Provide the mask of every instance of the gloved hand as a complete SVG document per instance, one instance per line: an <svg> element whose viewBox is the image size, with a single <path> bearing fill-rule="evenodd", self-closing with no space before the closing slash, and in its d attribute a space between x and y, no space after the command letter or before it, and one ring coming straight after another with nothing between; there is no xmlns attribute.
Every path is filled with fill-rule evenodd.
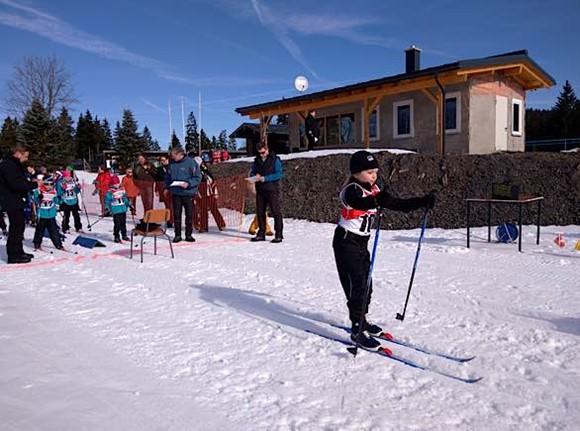
<svg viewBox="0 0 580 431"><path fill-rule="evenodd" d="M434 191L432 191L424 197L424 205L426 208L433 209L434 206L436 201L436 192Z"/></svg>

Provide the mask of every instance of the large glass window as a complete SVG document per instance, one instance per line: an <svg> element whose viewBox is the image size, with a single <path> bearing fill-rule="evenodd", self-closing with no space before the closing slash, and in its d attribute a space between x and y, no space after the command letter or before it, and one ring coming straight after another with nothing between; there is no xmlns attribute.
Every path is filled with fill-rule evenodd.
<svg viewBox="0 0 580 431"><path fill-rule="evenodd" d="M393 105L393 123L394 127L393 134L394 138L398 138L413 137L414 135L413 100L406 100L408 101L395 102Z"/></svg>
<svg viewBox="0 0 580 431"><path fill-rule="evenodd" d="M461 99L460 93L447 93L445 100L445 129L446 133L453 133L460 132L461 116Z"/></svg>
<svg viewBox="0 0 580 431"><path fill-rule="evenodd" d="M334 115L325 117L321 125L321 141L322 145L332 146L351 145L355 143L355 128L354 113L348 113L346 114Z"/></svg>
<svg viewBox="0 0 580 431"><path fill-rule="evenodd" d="M369 139L372 140L377 140L380 138L379 131L379 110L377 107L372 113L369 118Z"/></svg>

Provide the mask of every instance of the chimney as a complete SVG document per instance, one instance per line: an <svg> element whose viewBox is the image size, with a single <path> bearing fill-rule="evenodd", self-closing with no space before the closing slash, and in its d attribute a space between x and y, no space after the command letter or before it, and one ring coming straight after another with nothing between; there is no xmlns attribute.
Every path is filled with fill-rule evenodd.
<svg viewBox="0 0 580 431"><path fill-rule="evenodd" d="M421 49L413 45L411 47L405 50L406 56L406 72L407 74L415 72L420 70L420 55Z"/></svg>

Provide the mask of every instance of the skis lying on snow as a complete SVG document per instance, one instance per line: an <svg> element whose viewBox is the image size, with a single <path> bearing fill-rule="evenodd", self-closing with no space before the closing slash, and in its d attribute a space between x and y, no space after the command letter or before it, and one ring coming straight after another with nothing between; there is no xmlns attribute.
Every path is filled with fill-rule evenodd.
<svg viewBox="0 0 580 431"><path fill-rule="evenodd" d="M452 355L447 353L428 348L417 344L399 339L395 337L388 333L384 333L374 337L387 342L395 344L412 349L425 354L440 357L452 361L461 363L468 362L474 359L476 356L466 356L464 357ZM351 331L350 328L340 326L339 328L344 330L350 334Z"/></svg>
<svg viewBox="0 0 580 431"><path fill-rule="evenodd" d="M475 383L481 380L483 377L469 378L465 378L436 368L428 365L422 364L394 353L389 349L381 346L378 350L369 350L359 345L358 347L371 353L376 353L386 358L391 359L409 366L426 371L432 372L439 375L466 383ZM422 347L411 343L396 339L389 334L385 334L376 338L412 349L425 354L434 356L460 363L465 363L475 358L473 357L459 357L440 352ZM318 334L310 331L306 331L315 334L327 339L338 342L348 346L352 346L352 342L345 341L344 339L323 334ZM335 325L331 325L351 333L350 328Z"/></svg>

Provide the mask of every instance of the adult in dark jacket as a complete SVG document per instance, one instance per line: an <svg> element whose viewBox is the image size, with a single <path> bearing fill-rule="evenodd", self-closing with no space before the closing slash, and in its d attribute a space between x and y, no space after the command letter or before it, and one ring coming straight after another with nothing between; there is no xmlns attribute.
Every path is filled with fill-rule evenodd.
<svg viewBox="0 0 580 431"><path fill-rule="evenodd" d="M133 170L133 176L135 185L138 187L142 202L144 212L153 209L154 199L154 188L157 175L156 169L154 165L146 159L145 155L141 153L137 157L137 163Z"/></svg>
<svg viewBox="0 0 580 431"><path fill-rule="evenodd" d="M280 243L283 239L283 224L282 213L279 198L279 183L283 176L282 164L280 158L270 151L266 143L259 143L257 146L258 154L254 161L250 171L250 177L254 177L256 181L256 209L258 220L259 229L252 241L265 241L266 229L266 210L268 205L270 208L270 213L274 218L275 238L271 241L274 243Z"/></svg>
<svg viewBox="0 0 580 431"><path fill-rule="evenodd" d="M36 182L27 180L25 163L28 159L29 155L28 149L22 144L15 144L11 149L10 156L6 157L0 164L0 205L7 214L9 222L9 231L6 245L7 257L7 262L10 264L30 262L34 255L24 252L23 243L25 224L24 209L27 197L30 192L38 186Z"/></svg>
<svg viewBox="0 0 580 431"><path fill-rule="evenodd" d="M312 111L310 111L305 120L305 130L308 143L308 150L313 150L320 137L320 132L317 120L316 119L316 113L313 109Z"/></svg>
<svg viewBox="0 0 580 431"><path fill-rule="evenodd" d="M168 165L165 180L166 192L171 194L173 205L174 229L175 236L173 240L176 243L182 240L181 234L182 230L181 218L183 209L185 209L185 240L192 243L196 240L192 237L193 227L193 201L201 180L201 173L198 164L192 159L186 156L182 149L175 149L171 151L171 155L173 162Z"/></svg>

